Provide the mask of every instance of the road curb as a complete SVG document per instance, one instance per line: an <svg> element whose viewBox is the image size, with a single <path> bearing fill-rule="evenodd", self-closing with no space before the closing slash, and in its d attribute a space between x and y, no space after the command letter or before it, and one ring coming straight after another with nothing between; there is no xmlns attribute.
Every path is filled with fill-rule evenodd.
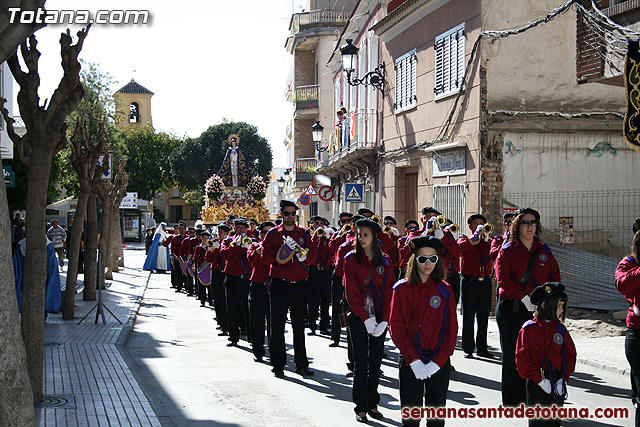
<svg viewBox="0 0 640 427"><path fill-rule="evenodd" d="M132 309L127 320L123 325L122 329L115 344L119 348L123 348L132 332L134 326L146 291L148 287L152 271L148 271L146 279L144 284L141 288L133 308Z"/></svg>
<svg viewBox="0 0 640 427"><path fill-rule="evenodd" d="M606 371L615 373L623 375L629 375L630 368L621 369L617 367L605 364L604 362L591 360L583 357L578 356L576 359L577 363L583 364L589 366L601 369Z"/></svg>

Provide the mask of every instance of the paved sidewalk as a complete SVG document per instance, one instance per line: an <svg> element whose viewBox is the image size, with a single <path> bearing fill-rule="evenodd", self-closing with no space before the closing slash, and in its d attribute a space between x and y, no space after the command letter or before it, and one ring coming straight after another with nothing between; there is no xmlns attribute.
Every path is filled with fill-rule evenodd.
<svg viewBox="0 0 640 427"><path fill-rule="evenodd" d="M104 310L106 324L102 324L102 317L95 325L97 301L82 301L82 293L76 296L75 321L62 320L61 315L49 315L45 325L44 352L44 388L45 402L35 410L39 426L161 426L144 394L117 348L123 343L131 329L134 318L133 314L138 308L148 281L149 273L141 270L144 260L143 244L132 244L124 253L126 267L114 275L114 280L107 281L106 290L102 291L102 302L123 324L119 323L108 311ZM78 325L79 320L93 309L91 313Z"/></svg>

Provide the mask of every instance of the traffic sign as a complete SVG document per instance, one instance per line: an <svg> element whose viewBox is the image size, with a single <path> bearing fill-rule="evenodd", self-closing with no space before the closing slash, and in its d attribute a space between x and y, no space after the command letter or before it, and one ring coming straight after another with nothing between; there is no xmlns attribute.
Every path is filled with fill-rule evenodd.
<svg viewBox="0 0 640 427"><path fill-rule="evenodd" d="M15 171L12 171L12 167L10 166L3 166L3 171L5 183L6 188L11 188L15 187Z"/></svg>
<svg viewBox="0 0 640 427"><path fill-rule="evenodd" d="M333 200L333 189L329 186L322 186L318 192L318 194L321 200L325 201L329 201Z"/></svg>
<svg viewBox="0 0 640 427"><path fill-rule="evenodd" d="M299 199L300 203L303 205L308 205L310 202L311 196L306 194L302 194Z"/></svg>
<svg viewBox="0 0 640 427"><path fill-rule="evenodd" d="M303 193L304 194L311 196L319 195L318 194L318 193L313 185L314 184L309 184L309 185Z"/></svg>
<svg viewBox="0 0 640 427"><path fill-rule="evenodd" d="M363 202L364 184L351 184L347 183L345 186L346 202Z"/></svg>
<svg viewBox="0 0 640 427"><path fill-rule="evenodd" d="M136 192L127 192L120 205L120 209L137 209L138 193Z"/></svg>

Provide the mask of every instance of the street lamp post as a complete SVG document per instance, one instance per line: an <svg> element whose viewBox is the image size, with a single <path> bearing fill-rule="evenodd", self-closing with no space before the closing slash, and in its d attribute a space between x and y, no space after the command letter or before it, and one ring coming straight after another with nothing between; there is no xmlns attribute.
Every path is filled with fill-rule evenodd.
<svg viewBox="0 0 640 427"><path fill-rule="evenodd" d="M326 146L322 147L321 145L323 134L324 127L320 125L320 121L316 121L314 125L313 124L311 128L312 130L312 137L313 141L316 145L317 149L318 152L322 152L327 150L329 146Z"/></svg>
<svg viewBox="0 0 640 427"><path fill-rule="evenodd" d="M384 88L385 66L384 62L378 65L374 70L367 73L361 78L352 77L352 75L355 71L355 66L359 49L352 44L353 39L347 39L345 45L340 48L343 64L343 69L346 74L348 84L353 86L362 85L366 86L370 85L384 93Z"/></svg>

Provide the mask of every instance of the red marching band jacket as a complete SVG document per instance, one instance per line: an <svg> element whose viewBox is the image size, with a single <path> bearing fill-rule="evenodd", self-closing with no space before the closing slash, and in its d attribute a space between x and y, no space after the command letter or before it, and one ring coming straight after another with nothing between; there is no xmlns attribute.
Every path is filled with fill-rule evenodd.
<svg viewBox="0 0 640 427"><path fill-rule="evenodd" d="M525 272L531 252L519 241L505 243L499 253L494 267L499 288L499 294L502 298L509 299L521 299L530 294L538 286L548 282L560 282L561 280L559 268L556 260L547 245L536 239L534 239L531 250L538 248L537 258L534 267L530 280L524 288L519 283Z"/></svg>
<svg viewBox="0 0 640 427"><path fill-rule="evenodd" d="M269 275L270 278L276 278L292 282L302 281L308 279L308 265L317 265L317 251L316 244L311 241L310 233L306 230L296 225L293 231L289 232L284 229L284 224L281 224L269 230L263 243L263 248L261 259L263 264L270 266ZM309 249L307 257L304 261L300 262L295 254L287 263L281 264L276 261L277 254L288 235L299 244L303 249Z"/></svg>
<svg viewBox="0 0 640 427"><path fill-rule="evenodd" d="M268 276L268 267L261 262L262 242L253 242L247 250L247 258L252 266L252 271L250 279L251 282L262 283L266 283Z"/></svg>
<svg viewBox="0 0 640 427"><path fill-rule="evenodd" d="M516 348L515 358L517 370L521 377L531 379L535 384L539 384L543 379L540 371L543 359L548 359L556 371L562 372L562 344L566 344L565 355L565 381L569 382L569 375L574 372L576 361L576 349L571 337L564 326L556 327L561 322L542 320L535 318L524 324L519 333ZM550 379L547 372L545 376Z"/></svg>
<svg viewBox="0 0 640 427"><path fill-rule="evenodd" d="M630 306L626 319L626 323L629 328L640 328L640 266L634 258L630 257L625 257L618 265L615 276L615 284L618 291L624 295Z"/></svg>
<svg viewBox="0 0 640 427"><path fill-rule="evenodd" d="M369 316L364 307L364 299L367 292L373 300L375 309L382 313L382 321L389 322L391 300L392 294L392 287L395 277L391 261L387 255L383 253L381 265L373 266L372 261L368 259L366 255L362 256L361 263L357 263L355 250L351 250L345 257L344 266L343 286L345 287L345 295L351 311L363 321L367 320ZM370 268L373 268L371 279L364 291L361 291L361 285L367 279Z"/></svg>
<svg viewBox="0 0 640 427"><path fill-rule="evenodd" d="M459 238L457 242L462 260L462 265L461 270L462 274L474 277L491 278L493 271L492 261L490 255L491 242L486 242L482 239L475 245L472 244L470 239L464 235Z"/></svg>
<svg viewBox="0 0 640 427"><path fill-rule="evenodd" d="M332 253L334 257L334 274L340 277L344 275L343 267L344 267L343 261L347 251L342 254L339 253L342 245L348 241L354 242L355 238L355 234L353 231L349 231L349 232L338 238L338 233L335 233L330 240L328 246L330 253ZM352 246L349 250L353 250Z"/></svg>
<svg viewBox="0 0 640 427"><path fill-rule="evenodd" d="M407 364L421 358L419 351L436 351L442 328L444 327L443 337L438 350L431 360L441 368L453 353L455 347L458 329L455 298L451 286L444 281L437 283L429 277L426 282L411 284L404 278L395 284L392 298L390 320L390 334L394 343L400 351ZM439 287L444 287L448 295L444 297ZM417 348L419 342L421 348Z"/></svg>
<svg viewBox="0 0 640 427"><path fill-rule="evenodd" d="M314 266L321 268L326 268L332 265L334 260L331 252L329 248L329 239L326 235L321 237L314 240L314 242L317 248L317 264Z"/></svg>
<svg viewBox="0 0 640 427"><path fill-rule="evenodd" d="M170 236L165 239L162 243L165 248L169 245L172 257L176 257L180 256L181 250L181 244L183 239L186 235L182 237L179 235L173 235L175 236Z"/></svg>
<svg viewBox="0 0 640 427"><path fill-rule="evenodd" d="M238 244L233 244L232 246L233 238L228 237L221 243L220 250L220 257L224 259L226 262L224 273L229 275L236 276L250 275L252 272L252 267L247 259L247 249Z"/></svg>
<svg viewBox="0 0 640 427"><path fill-rule="evenodd" d="M411 255L411 250L407 243L413 238L421 235L419 228L411 231L405 236L399 238L397 242L397 246L399 254L398 266L403 269L406 269L407 262Z"/></svg>

